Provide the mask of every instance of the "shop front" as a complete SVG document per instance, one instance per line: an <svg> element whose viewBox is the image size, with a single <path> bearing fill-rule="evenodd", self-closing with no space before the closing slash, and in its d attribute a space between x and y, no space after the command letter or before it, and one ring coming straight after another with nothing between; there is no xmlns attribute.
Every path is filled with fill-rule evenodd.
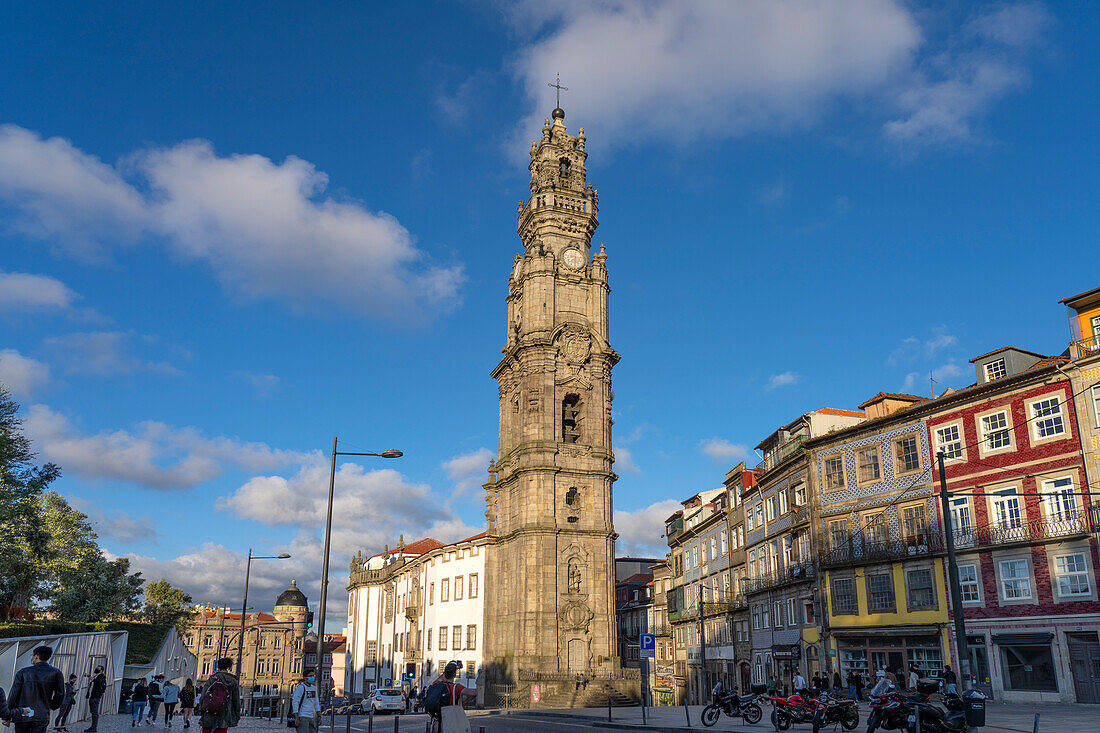
<svg viewBox="0 0 1100 733"><path fill-rule="evenodd" d="M907 629L903 635L892 632L862 635L842 635L835 633L840 672L843 679L851 672L859 673L868 684L873 684L880 670L888 670L894 672L903 687L907 681L907 670L914 664L923 678L937 676L944 666L945 656L940 628L919 629Z"/></svg>

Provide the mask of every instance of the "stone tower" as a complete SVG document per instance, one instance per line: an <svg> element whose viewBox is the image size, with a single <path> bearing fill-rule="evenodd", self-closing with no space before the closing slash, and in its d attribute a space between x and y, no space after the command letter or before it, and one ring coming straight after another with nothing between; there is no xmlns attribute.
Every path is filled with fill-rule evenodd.
<svg viewBox="0 0 1100 733"><path fill-rule="evenodd" d="M614 533L612 519L613 454L611 447L611 369L620 358L608 341L608 282L604 246L592 257L590 240L598 224L598 195L586 178L586 138L582 127L575 136L566 132L564 111L556 108L530 149L530 196L518 208L518 232L524 252L515 255L507 296L507 337L502 358L491 374L499 384L499 449L485 486L487 531L499 540L487 559L486 646L490 678L506 684L535 679L534 673L558 673L562 679L581 671L596 677L617 670L614 604Z"/></svg>

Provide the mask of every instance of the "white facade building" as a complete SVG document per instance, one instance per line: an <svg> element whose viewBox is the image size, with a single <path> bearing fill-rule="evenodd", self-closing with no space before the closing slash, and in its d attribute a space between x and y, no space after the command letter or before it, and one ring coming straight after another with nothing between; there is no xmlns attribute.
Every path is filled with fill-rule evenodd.
<svg viewBox="0 0 1100 733"><path fill-rule="evenodd" d="M483 533L448 545L428 537L367 558L360 555L352 560L348 614L348 658L344 688L347 695L358 701L374 687L384 687L388 679L393 687L423 687L438 676L448 661L456 660L464 663L457 680L468 687L476 688L483 655L485 622L484 597L485 559L493 541ZM413 670L415 679L403 685L402 674Z"/></svg>

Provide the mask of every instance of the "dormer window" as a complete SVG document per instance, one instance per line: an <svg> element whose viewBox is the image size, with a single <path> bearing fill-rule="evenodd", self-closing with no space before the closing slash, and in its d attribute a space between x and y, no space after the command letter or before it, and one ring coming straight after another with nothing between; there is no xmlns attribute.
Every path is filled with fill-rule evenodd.
<svg viewBox="0 0 1100 733"><path fill-rule="evenodd" d="M985 371L986 381L993 381L1005 377L1007 373L1005 360L1003 357L985 365Z"/></svg>

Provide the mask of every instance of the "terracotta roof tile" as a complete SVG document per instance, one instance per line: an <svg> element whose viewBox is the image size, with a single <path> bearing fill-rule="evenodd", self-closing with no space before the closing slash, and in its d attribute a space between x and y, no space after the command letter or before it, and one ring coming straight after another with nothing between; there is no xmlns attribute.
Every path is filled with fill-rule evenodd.
<svg viewBox="0 0 1100 733"><path fill-rule="evenodd" d="M642 573L637 573L619 582L622 583L640 583L647 584L652 581L653 577L652 574Z"/></svg>
<svg viewBox="0 0 1100 733"><path fill-rule="evenodd" d="M828 415L841 416L864 417L863 413L858 411L844 410L835 408L823 407L814 411L814 412Z"/></svg>
<svg viewBox="0 0 1100 733"><path fill-rule="evenodd" d="M867 406L882 399L893 399L902 401L921 402L926 401L930 398L920 397L915 395L899 393L893 393L879 392L858 406L863 409Z"/></svg>

